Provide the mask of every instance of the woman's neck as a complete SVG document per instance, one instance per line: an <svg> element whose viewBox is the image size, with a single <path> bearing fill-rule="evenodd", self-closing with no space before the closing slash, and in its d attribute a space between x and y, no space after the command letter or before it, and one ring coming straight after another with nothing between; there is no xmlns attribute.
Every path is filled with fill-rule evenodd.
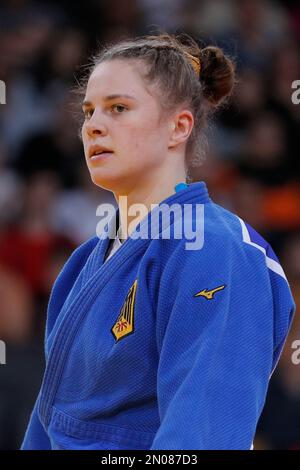
<svg viewBox="0 0 300 470"><path fill-rule="evenodd" d="M156 205L170 196L175 193L175 187L177 184L186 180L185 172L184 171L175 175L167 175L163 178L158 178L154 181L150 181L149 177L146 181L141 181L124 194L114 194L119 207L120 221L120 232L122 238L128 238L135 229L138 224L147 214Z"/></svg>

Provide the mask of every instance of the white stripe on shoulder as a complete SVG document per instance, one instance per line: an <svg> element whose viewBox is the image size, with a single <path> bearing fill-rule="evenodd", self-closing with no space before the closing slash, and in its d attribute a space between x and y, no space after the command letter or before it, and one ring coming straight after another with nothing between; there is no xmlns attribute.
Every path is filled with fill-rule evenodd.
<svg viewBox="0 0 300 470"><path fill-rule="evenodd" d="M265 255L266 263L267 267L274 272L281 276L287 281L287 279L283 270L283 269L279 263L271 258L267 256L266 251L263 247L251 241L249 233L247 228L243 220L239 217L238 218L241 224L242 229L243 241L248 244L258 249Z"/></svg>

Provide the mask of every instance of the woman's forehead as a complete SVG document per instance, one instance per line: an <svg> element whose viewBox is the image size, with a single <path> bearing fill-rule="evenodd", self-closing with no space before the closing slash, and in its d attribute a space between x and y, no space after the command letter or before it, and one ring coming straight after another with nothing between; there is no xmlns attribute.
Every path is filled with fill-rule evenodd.
<svg viewBox="0 0 300 470"><path fill-rule="evenodd" d="M135 64L127 62L124 60L113 59L115 60L105 61L96 66L89 78L86 90L86 99L93 96L95 97L104 99L110 96L117 95L121 95L126 98L136 100L147 99L153 99L153 95L149 93L148 88L142 78Z"/></svg>

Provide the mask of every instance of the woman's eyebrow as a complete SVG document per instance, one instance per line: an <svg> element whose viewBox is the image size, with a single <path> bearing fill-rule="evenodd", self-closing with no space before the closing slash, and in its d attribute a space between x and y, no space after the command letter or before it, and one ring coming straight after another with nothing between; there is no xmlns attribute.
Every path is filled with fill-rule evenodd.
<svg viewBox="0 0 300 470"><path fill-rule="evenodd" d="M131 99L136 101L136 98L130 95L126 94L112 94L103 98L104 101L108 101L119 98L124 98ZM83 101L82 106L90 106L93 104L89 101Z"/></svg>

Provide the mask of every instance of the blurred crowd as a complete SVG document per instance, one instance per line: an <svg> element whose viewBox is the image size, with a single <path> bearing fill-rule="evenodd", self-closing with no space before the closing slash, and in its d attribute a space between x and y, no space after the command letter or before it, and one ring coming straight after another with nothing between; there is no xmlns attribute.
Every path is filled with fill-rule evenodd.
<svg viewBox="0 0 300 470"><path fill-rule="evenodd" d="M91 0L84 2L58 1L2 0L0 7L0 79L6 83L6 104L0 105L0 337L7 344L7 366L0 365L0 449L15 449L19 447L33 403L40 385L44 365L43 352L43 339L47 302L54 280L73 249L89 237L94 235L97 222L96 207L103 202L115 203L113 195L93 185L85 165L82 144L78 137L81 118L73 88L81 77L89 57L102 42L127 35L138 35L163 30L173 33L185 32L201 39L201 44L215 44L222 47L237 62L238 80L233 98L227 106L221 109L210 124L207 136L209 144L203 164L193 170L193 180L205 180L214 201L243 217L269 241L278 255L289 280L297 304L300 299L300 163L297 146L300 128L300 106L292 103L292 83L300 78L300 3L295 1L236 0ZM300 337L299 314L294 322L278 367L272 377L265 407L258 427L255 447L263 449L300 449L300 366L292 363L292 342Z"/></svg>

